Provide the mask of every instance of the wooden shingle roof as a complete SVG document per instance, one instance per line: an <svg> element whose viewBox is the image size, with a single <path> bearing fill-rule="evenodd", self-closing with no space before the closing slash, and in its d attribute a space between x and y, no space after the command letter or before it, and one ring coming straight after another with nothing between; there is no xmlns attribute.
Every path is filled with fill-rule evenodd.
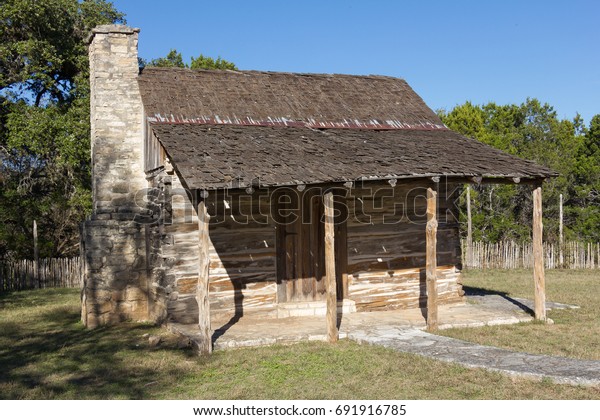
<svg viewBox="0 0 600 420"><path fill-rule="evenodd" d="M385 76L362 76L315 74L305 74L247 71L197 70L165 68L144 68L138 79L146 114L152 122L178 122L247 125L304 126L316 128L437 129L445 128L440 119L411 88L404 80Z"/></svg>
<svg viewBox="0 0 600 420"><path fill-rule="evenodd" d="M257 183L266 186L307 184L386 179L442 176L485 179L512 178L535 180L556 176L555 172L534 163L510 155L449 130L404 80L390 77L283 73L246 71L234 71L145 68L138 77L145 113L152 130L189 187L195 189L212 189L235 186L240 188Z"/></svg>
<svg viewBox="0 0 600 420"><path fill-rule="evenodd" d="M389 179L432 177L480 177L484 179L506 178L535 179L555 176L554 172L532 162L517 158L486 145L448 130L370 130L330 129L318 130L307 128L285 127L243 127L226 125L174 124L158 124L151 127L190 189L242 188L253 185L272 186Z"/></svg>

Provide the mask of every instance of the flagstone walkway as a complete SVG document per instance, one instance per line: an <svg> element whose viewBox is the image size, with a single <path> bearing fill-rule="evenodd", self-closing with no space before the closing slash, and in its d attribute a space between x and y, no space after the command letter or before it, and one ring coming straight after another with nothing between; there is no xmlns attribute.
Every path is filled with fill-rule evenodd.
<svg viewBox="0 0 600 420"><path fill-rule="evenodd" d="M457 363L463 366L498 371L508 375L539 379L547 378L557 383L587 386L600 386L600 361L574 359L542 355L536 355L480 345L452 338L431 334L415 329L401 329L382 326L366 331L356 331L349 334L348 338L358 342L382 346L402 352L415 354L447 362Z"/></svg>

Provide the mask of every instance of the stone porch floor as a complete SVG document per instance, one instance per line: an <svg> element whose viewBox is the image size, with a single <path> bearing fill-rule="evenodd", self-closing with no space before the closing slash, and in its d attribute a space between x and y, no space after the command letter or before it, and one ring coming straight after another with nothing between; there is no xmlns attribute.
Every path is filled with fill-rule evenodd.
<svg viewBox="0 0 600 420"><path fill-rule="evenodd" d="M219 350L243 347L282 344L314 340L326 340L326 322L324 316L310 316L273 319L261 319L250 316L244 316L238 319L213 319L212 325L214 349ZM532 320L532 302L525 299L515 299L501 295L487 294L466 296L466 303L440 306L438 315L440 329L455 327L475 327L487 325L513 324ZM340 330L340 339L347 338L353 331L365 331L386 326L394 328L424 329L426 325L424 311L420 309L408 309L374 312L361 312L345 314L341 317ZM170 323L167 328L171 331L189 338L193 345L198 338L196 325L190 325ZM566 305L548 303L548 309L570 307Z"/></svg>

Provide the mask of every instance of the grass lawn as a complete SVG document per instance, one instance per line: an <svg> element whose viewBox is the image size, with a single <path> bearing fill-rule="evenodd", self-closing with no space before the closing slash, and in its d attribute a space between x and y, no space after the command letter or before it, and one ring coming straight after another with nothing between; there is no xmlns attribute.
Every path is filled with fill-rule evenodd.
<svg viewBox="0 0 600 420"><path fill-rule="evenodd" d="M33 291L0 294L0 398L7 399L332 399L600 399L600 390L510 378L497 373L465 368L380 348L342 341L335 345L316 343L217 352L210 358L195 357L189 350L177 349L175 340L163 329L136 323L128 323L114 327L85 330L79 321L78 290L46 289ZM165 340L158 348L149 348L145 334L161 334Z"/></svg>
<svg viewBox="0 0 600 420"><path fill-rule="evenodd" d="M579 305L581 309L565 309L548 311L548 315L554 322L554 326L540 323L523 323L514 325L477 328L466 328L443 330L439 334L473 342L533 353L539 353L576 358L600 360L600 270L546 270L546 289L547 301ZM464 272L463 282L465 289L472 288L505 293L512 297L524 297L532 299L534 290L531 270L469 270Z"/></svg>

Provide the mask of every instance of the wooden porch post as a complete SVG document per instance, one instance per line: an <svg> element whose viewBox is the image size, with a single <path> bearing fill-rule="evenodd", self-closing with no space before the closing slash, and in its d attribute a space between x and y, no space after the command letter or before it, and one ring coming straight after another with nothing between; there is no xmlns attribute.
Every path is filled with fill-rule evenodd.
<svg viewBox="0 0 600 420"><path fill-rule="evenodd" d="M337 327L337 312L336 281L334 221L334 203L333 194L330 190L324 196L325 236L325 268L326 278L325 278L327 310L326 314L327 326L327 334L329 342L334 343L338 341L339 335Z"/></svg>
<svg viewBox="0 0 600 420"><path fill-rule="evenodd" d="M437 280L436 267L437 269L436 245L437 225L438 227L436 212L436 200L437 194L432 188L428 188L427 193L427 214L426 237L426 280L427 302L427 330L432 331L437 330L438 324Z"/></svg>
<svg viewBox="0 0 600 420"><path fill-rule="evenodd" d="M545 286L545 279L542 236L543 231L542 216L542 192L541 187L537 186L533 192L533 273L535 289L534 302L534 311L536 320L546 321Z"/></svg>
<svg viewBox="0 0 600 420"><path fill-rule="evenodd" d="M467 185L467 191L466 195L467 203L467 245L465 267L472 268L472 259L473 254L472 245L472 229L471 206L470 190L471 191L470 185Z"/></svg>
<svg viewBox="0 0 600 420"><path fill-rule="evenodd" d="M198 350L199 354L204 355L208 355L212 353L212 334L210 320L210 309L208 292L209 284L209 221L210 217L206 209L205 202L201 200L198 205L198 210L199 258L199 273L196 296L199 313L199 330L201 339Z"/></svg>

